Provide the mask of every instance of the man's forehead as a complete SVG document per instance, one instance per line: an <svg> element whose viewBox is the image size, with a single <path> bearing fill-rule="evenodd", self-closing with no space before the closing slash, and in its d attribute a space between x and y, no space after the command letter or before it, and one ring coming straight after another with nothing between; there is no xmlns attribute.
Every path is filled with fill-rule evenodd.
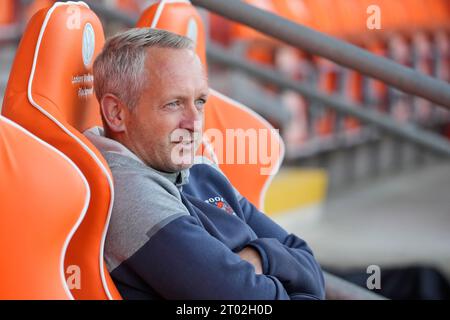
<svg viewBox="0 0 450 320"><path fill-rule="evenodd" d="M194 52L188 49L172 49L178 51L174 56L164 55L164 50L153 50L151 55L147 56L146 66L148 79L147 89L159 89L150 91L153 95L157 95L159 100L166 100L175 97L181 97L193 95L197 96L208 95L209 91L208 79L204 68ZM189 53L190 57L184 56Z"/></svg>
<svg viewBox="0 0 450 320"><path fill-rule="evenodd" d="M195 61L200 59L194 50L187 48L177 48L155 47L151 47L147 49L147 63L151 63L153 61L163 62L170 63L175 63L179 60L190 60Z"/></svg>
<svg viewBox="0 0 450 320"><path fill-rule="evenodd" d="M175 76L191 76L194 78L201 78L207 81L207 75L200 59L195 52L189 49L174 49L164 50L165 48L153 48L148 53L146 59L146 67L149 74L160 78L168 76L170 77Z"/></svg>

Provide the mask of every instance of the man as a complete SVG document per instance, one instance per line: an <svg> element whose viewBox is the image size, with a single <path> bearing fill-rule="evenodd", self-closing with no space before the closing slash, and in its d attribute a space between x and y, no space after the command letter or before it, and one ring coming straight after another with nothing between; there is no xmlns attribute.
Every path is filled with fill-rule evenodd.
<svg viewBox="0 0 450 320"><path fill-rule="evenodd" d="M294 235L290 235L258 210L235 190L225 176L214 166L207 164L192 164L201 136L201 126L203 111L208 94L208 83L206 75L189 39L166 31L153 29L132 29L108 40L94 64L95 92L101 106L104 134L98 129L89 130L86 135L103 154L113 173L115 188L114 206L105 245L105 261L117 287L125 299L320 299L324 297L324 284L321 270L305 242ZM223 205L219 206L207 202L210 197L218 197Z"/></svg>

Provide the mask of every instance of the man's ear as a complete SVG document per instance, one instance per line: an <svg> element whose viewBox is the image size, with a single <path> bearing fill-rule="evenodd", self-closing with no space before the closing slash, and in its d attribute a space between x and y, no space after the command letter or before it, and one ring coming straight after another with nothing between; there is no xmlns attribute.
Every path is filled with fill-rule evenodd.
<svg viewBox="0 0 450 320"><path fill-rule="evenodd" d="M126 118L128 114L127 113L126 106L122 103L118 97L112 94L107 94L102 97L101 103L101 110L103 118L107 125L109 130L116 133L122 132L126 130L125 124Z"/></svg>

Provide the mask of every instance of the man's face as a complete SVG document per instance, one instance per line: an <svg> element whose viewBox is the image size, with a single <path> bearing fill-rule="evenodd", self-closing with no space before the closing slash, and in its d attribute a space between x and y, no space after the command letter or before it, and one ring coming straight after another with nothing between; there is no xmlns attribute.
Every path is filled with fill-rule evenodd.
<svg viewBox="0 0 450 320"><path fill-rule="evenodd" d="M208 84L206 75L199 59L193 51L186 49L152 48L147 51L146 65L147 79L143 92L136 108L130 111L126 121L126 131L128 146L134 153L148 165L158 170L168 172L175 172L192 166L195 152L201 141L204 105L208 94Z"/></svg>

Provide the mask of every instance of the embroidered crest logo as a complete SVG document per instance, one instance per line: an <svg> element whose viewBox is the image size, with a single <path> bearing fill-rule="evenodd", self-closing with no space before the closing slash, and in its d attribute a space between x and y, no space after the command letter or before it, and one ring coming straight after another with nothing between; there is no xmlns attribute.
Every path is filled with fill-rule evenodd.
<svg viewBox="0 0 450 320"><path fill-rule="evenodd" d="M222 197L216 196L218 197L212 197L204 201L207 203L212 204L221 209L226 210L224 211L231 215L235 214L231 206L225 201L223 197Z"/></svg>
<svg viewBox="0 0 450 320"><path fill-rule="evenodd" d="M87 68L91 63L94 55L95 47L95 33L93 28L91 24L87 23L85 26L83 33L82 50L82 55L84 64Z"/></svg>

